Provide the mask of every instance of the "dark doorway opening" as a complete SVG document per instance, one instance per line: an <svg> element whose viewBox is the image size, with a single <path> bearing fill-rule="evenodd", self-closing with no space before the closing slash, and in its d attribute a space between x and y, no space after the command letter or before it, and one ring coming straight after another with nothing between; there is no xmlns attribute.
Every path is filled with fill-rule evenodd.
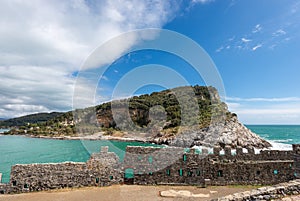
<svg viewBox="0 0 300 201"><path fill-rule="evenodd" d="M125 168L124 177L124 184L128 184L128 185L132 184L130 185L134 184L134 170L131 168L127 168L126 170Z"/></svg>

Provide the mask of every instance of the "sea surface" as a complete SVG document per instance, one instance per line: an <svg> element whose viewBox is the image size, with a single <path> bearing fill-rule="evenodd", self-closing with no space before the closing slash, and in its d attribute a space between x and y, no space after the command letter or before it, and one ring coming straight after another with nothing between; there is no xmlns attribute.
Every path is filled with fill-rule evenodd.
<svg viewBox="0 0 300 201"><path fill-rule="evenodd" d="M11 166L17 164L44 163L55 163L68 161L79 162L86 162L89 158L91 153L99 152L101 146L109 146L109 151L114 152L120 157L120 160L123 160L125 153L126 146L159 146L157 145L135 142L107 141L109 140L59 140L51 139L31 138L23 136L8 136L2 135L0 138L0 173L2 173L2 183L5 183L9 182L10 172Z"/></svg>
<svg viewBox="0 0 300 201"><path fill-rule="evenodd" d="M62 162L69 161L80 162L84 162L88 160L91 153L99 152L101 146L109 146L109 151L115 152L120 158L122 160L125 154L125 149L127 145L148 146L158 146L156 145L133 142L105 141L75 140L58 140L50 139L30 138L22 136L8 136L0 135L0 172L3 173L2 182L5 183L9 181L10 170L12 165L19 164L39 163ZM300 126L290 126L282 125L284 126L272 125L247 125L248 128L265 139L271 142L275 149L287 150L291 149L291 144L300 143Z"/></svg>
<svg viewBox="0 0 300 201"><path fill-rule="evenodd" d="M263 138L267 140L273 145L274 149L284 150L289 149L291 149L291 145L294 144L300 144L300 125L246 125L246 127Z"/></svg>

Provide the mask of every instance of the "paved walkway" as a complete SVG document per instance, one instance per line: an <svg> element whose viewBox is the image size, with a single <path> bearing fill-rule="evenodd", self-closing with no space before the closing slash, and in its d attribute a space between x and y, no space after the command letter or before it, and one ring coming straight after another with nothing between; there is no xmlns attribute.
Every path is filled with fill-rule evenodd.
<svg viewBox="0 0 300 201"><path fill-rule="evenodd" d="M182 201L191 200L204 201L234 193L241 192L253 189L254 187L240 186L234 187L222 186L218 187L198 188L194 186L148 186L126 185L115 185L115 186L95 188L97 187L74 189L68 189L44 192L38 192L21 194L9 195L0 195L0 201L45 201L83 201L81 200L90 201L171 201L175 200ZM209 197L185 197L187 196L179 197L161 197L159 192L166 191L171 191L169 190L178 191L188 191L195 195L203 194L205 195L209 195Z"/></svg>

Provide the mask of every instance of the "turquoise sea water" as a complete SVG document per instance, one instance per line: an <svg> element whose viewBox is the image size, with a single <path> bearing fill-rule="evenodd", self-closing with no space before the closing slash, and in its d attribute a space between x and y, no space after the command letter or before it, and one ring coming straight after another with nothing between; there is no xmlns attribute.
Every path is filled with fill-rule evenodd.
<svg viewBox="0 0 300 201"><path fill-rule="evenodd" d="M3 133L9 131L9 129L0 129L0 133Z"/></svg>
<svg viewBox="0 0 300 201"><path fill-rule="evenodd" d="M89 159L90 153L98 152L100 150L100 146L109 146L109 151L115 152L122 160L124 156L126 146L128 145L151 146L147 144L132 142L104 141L59 140L47 139L31 138L20 136L0 136L0 171L3 175L2 182L9 182L10 169L12 165L19 164L38 163L61 162L69 161L80 162L84 162ZM276 144L277 149L285 148L291 144L300 143L300 126L281 126L251 125L247 125L247 127L264 138Z"/></svg>
<svg viewBox="0 0 300 201"><path fill-rule="evenodd" d="M300 142L300 125L246 125L249 129L263 138L275 143L292 144L299 144Z"/></svg>
<svg viewBox="0 0 300 201"><path fill-rule="evenodd" d="M84 162L88 160L91 153L99 152L101 146L109 146L109 151L115 152L120 158L120 160L123 160L125 153L126 146L156 146L158 145L144 144L145 143L131 142L109 141L104 140L100 141L84 140L56 140L50 139L30 138L22 136L0 136L0 172L3 173L2 182L4 183L9 181L10 170L12 165L18 164L41 163L48 163L53 162L53 163L69 161L80 162Z"/></svg>

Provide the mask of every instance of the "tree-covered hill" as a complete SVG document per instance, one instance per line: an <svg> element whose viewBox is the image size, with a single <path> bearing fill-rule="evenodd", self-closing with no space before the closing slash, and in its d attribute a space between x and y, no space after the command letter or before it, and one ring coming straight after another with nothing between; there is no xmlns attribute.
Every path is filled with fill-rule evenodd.
<svg viewBox="0 0 300 201"><path fill-rule="evenodd" d="M46 122L51 119L55 118L64 114L64 113L57 112L53 112L51 113L42 113L32 114L16 118L9 119L0 121L0 127L4 127L5 128L10 127L14 127L25 126L28 124L39 124L45 122Z"/></svg>
<svg viewBox="0 0 300 201"><path fill-rule="evenodd" d="M19 127L11 130L9 134L21 134L25 133L34 135L57 136L85 136L100 132L104 135L108 135L116 137L124 137L144 140L160 144L162 143L171 145L187 147L195 145L203 145L212 144L216 142L222 146L229 145L233 147L240 146L246 147L251 146L263 148L271 145L253 133L238 121L236 114L229 112L226 104L222 102L217 91L214 87L206 87L197 85L192 87L179 87L151 93L120 100L104 103L97 106L68 112L62 114L58 113L52 113L52 118L48 115L42 114L26 116L22 118L9 120L4 122L11 122L10 126L17 126Z"/></svg>
<svg viewBox="0 0 300 201"><path fill-rule="evenodd" d="M112 102L108 102L97 106L68 112L64 113L36 114L8 120L3 122L5 126L22 126L22 129L15 129L11 132L17 134L26 130L26 133L48 135L64 135L89 134L101 131L107 131L111 132L120 130L124 131L151 132L152 134L158 130L169 130L176 129L180 126L186 126L197 125L201 128L208 127L213 117L231 115L228 111L225 103L221 102L217 90L212 87L196 86L192 87L179 87L143 95L133 97L128 99L116 100ZM38 129L32 128L32 124L25 127L27 123L34 124ZM128 109L129 116L126 114Z"/></svg>
<svg viewBox="0 0 300 201"><path fill-rule="evenodd" d="M197 125L201 128L208 127L213 117L220 116L229 114L225 103L221 102L216 89L212 87L195 86L193 87L180 87L172 89L139 96L135 96L129 99L110 102L97 106L96 111L98 123L101 127L108 128L110 127L120 129L127 129L131 130L130 126L134 126L134 129L147 127L165 120L163 127L163 129L174 128L180 126L186 126ZM129 107L130 118L126 119L124 114ZM113 108L115 115L111 113ZM134 124L130 123L131 119ZM116 120L118 121L116 125Z"/></svg>

